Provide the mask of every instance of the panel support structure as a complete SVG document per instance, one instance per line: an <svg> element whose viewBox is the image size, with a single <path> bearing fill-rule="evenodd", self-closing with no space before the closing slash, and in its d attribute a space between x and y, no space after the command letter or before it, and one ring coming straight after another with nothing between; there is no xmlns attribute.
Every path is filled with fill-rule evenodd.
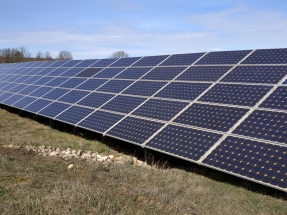
<svg viewBox="0 0 287 215"><path fill-rule="evenodd" d="M49 120L50 126L52 128L54 128L54 120L52 119Z"/></svg>

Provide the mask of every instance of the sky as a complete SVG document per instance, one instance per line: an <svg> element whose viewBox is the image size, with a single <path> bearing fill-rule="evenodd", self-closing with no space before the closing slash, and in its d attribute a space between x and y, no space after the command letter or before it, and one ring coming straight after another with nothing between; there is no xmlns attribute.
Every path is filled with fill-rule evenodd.
<svg viewBox="0 0 287 215"><path fill-rule="evenodd" d="M52 57L56 57L60 50L70 51L75 59L97 59L106 58L114 52L122 50L128 53L131 57L157 55L204 52L214 51L275 48L287 48L287 0L168 0L56 0L43 1L35 0L0 0L0 48L16 48L24 45L34 57L38 51L49 51Z"/></svg>

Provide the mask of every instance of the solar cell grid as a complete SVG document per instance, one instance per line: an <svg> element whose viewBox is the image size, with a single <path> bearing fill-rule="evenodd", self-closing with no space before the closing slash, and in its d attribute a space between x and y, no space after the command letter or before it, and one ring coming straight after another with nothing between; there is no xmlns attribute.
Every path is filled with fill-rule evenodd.
<svg viewBox="0 0 287 215"><path fill-rule="evenodd" d="M77 87L79 85L83 83L86 79L82 78L72 78L68 80L59 86L60 87L64 88L68 88L72 89Z"/></svg>
<svg viewBox="0 0 287 215"><path fill-rule="evenodd" d="M25 97L21 99L12 105L15 107L21 109L25 107L30 104L36 100L36 98L30 97Z"/></svg>
<svg viewBox="0 0 287 215"><path fill-rule="evenodd" d="M128 79L138 79L148 72L148 71L152 69L152 67L146 67L142 68L128 68L116 76L115 78Z"/></svg>
<svg viewBox="0 0 287 215"><path fill-rule="evenodd" d="M148 73L143 77L140 79L153 80L172 80L174 78L183 71L187 67L158 67L156 68L155 68L151 71Z"/></svg>
<svg viewBox="0 0 287 215"><path fill-rule="evenodd" d="M233 137L227 137L207 158L203 160L203 163L232 173L247 177L254 180L266 183L286 189L287 187L287 180L286 176L287 168L287 148L283 146L274 145L266 143Z"/></svg>
<svg viewBox="0 0 287 215"><path fill-rule="evenodd" d="M9 90L10 92L17 93L29 85L20 84L18 85L13 88Z"/></svg>
<svg viewBox="0 0 287 215"><path fill-rule="evenodd" d="M35 75L40 72L43 68L31 68L33 69L28 72L24 74L28 75Z"/></svg>
<svg viewBox="0 0 287 215"><path fill-rule="evenodd" d="M244 60L242 64L287 64L287 50L286 48L284 49L265 49L257 50L253 53L246 59Z"/></svg>
<svg viewBox="0 0 287 215"><path fill-rule="evenodd" d="M287 110L287 87L279 86L276 90L272 92L272 94L267 97L262 103L259 107L274 109Z"/></svg>
<svg viewBox="0 0 287 215"><path fill-rule="evenodd" d="M102 59L98 61L90 66L91 67L106 67L108 66L117 60L119 59Z"/></svg>
<svg viewBox="0 0 287 215"><path fill-rule="evenodd" d="M91 79L87 80L81 84L77 87L76 88L78 89L87 90L91 91L96 89L102 85L107 82L107 79Z"/></svg>
<svg viewBox="0 0 287 215"><path fill-rule="evenodd" d="M54 70L56 69L54 68L46 68L42 69L39 73L36 74L39 75L46 75L50 73Z"/></svg>
<svg viewBox="0 0 287 215"><path fill-rule="evenodd" d="M168 55L163 55L159 56L152 56L144 57L134 64L131 66L155 66L162 62L162 61L168 57Z"/></svg>
<svg viewBox="0 0 287 215"><path fill-rule="evenodd" d="M123 80L110 80L98 89L96 91L108 92L115 93L119 93L125 89L126 88L133 83L133 81Z"/></svg>
<svg viewBox="0 0 287 215"><path fill-rule="evenodd" d="M73 67L83 67L83 68L91 66L93 64L99 60L97 59L94 59L90 60L84 60Z"/></svg>
<svg viewBox="0 0 287 215"><path fill-rule="evenodd" d="M78 124L81 127L86 128L90 130L103 133L116 123L125 116L121 115L116 114L100 111L96 111L96 112L92 114L86 118Z"/></svg>
<svg viewBox="0 0 287 215"><path fill-rule="evenodd" d="M50 67L55 67L53 68L59 67L68 62L67 60L60 60L58 61L57 61L49 66Z"/></svg>
<svg viewBox="0 0 287 215"><path fill-rule="evenodd" d="M84 69L82 68L73 68L69 69L63 73L58 76L71 77L76 76L78 74Z"/></svg>
<svg viewBox="0 0 287 215"><path fill-rule="evenodd" d="M237 134L245 136L255 137L255 138L267 140L274 141L287 144L287 113L274 112L268 111L258 110L256 110L250 114L232 133Z"/></svg>
<svg viewBox="0 0 287 215"><path fill-rule="evenodd" d="M0 101L1 103L7 99L8 98L12 96L13 95L15 94L9 93L2 93L4 94L0 95Z"/></svg>
<svg viewBox="0 0 287 215"><path fill-rule="evenodd" d="M18 92L18 94L28 95L29 94L35 90L39 88L39 86L35 86L31 85L24 88L24 89Z"/></svg>
<svg viewBox="0 0 287 215"><path fill-rule="evenodd" d="M4 87L0 89L3 91L8 91L17 86L18 84L11 83L7 85Z"/></svg>
<svg viewBox="0 0 287 215"><path fill-rule="evenodd" d="M64 64L60 66L62 67L73 67L81 62L83 60L71 60L67 62Z"/></svg>
<svg viewBox="0 0 287 215"><path fill-rule="evenodd" d="M204 96L199 99L201 101L217 103L229 104L238 105L249 106L253 106L273 87L269 86L248 85L228 84L216 84L213 88L208 91Z"/></svg>
<svg viewBox="0 0 287 215"><path fill-rule="evenodd" d="M39 112L38 114L44 116L48 117L53 118L65 110L69 107L70 107L70 105L57 102L54 102L52 103L40 111Z"/></svg>
<svg viewBox="0 0 287 215"><path fill-rule="evenodd" d="M32 84L37 85L44 85L53 79L55 78L53 77L43 77L41 78Z"/></svg>
<svg viewBox="0 0 287 215"><path fill-rule="evenodd" d="M85 69L77 75L75 76L78 77L91 77L96 74L104 68L87 68Z"/></svg>
<svg viewBox="0 0 287 215"><path fill-rule="evenodd" d="M236 64L240 62L245 56L251 52L251 50L244 50L242 51L227 51L211 52L206 55L196 63L196 65L200 65L217 64Z"/></svg>
<svg viewBox="0 0 287 215"><path fill-rule="evenodd" d="M135 62L141 58L139 57L133 57L129 58L121 58L117 61L108 67L127 67L134 63Z"/></svg>
<svg viewBox="0 0 287 215"><path fill-rule="evenodd" d="M188 128L171 125L168 125L154 137L146 144L147 147L170 153L179 156L196 161L212 146L217 142L222 135Z"/></svg>
<svg viewBox="0 0 287 215"><path fill-rule="evenodd" d="M39 88L31 93L30 92L29 96L40 97L52 90L54 88L46 87L41 87Z"/></svg>
<svg viewBox="0 0 287 215"><path fill-rule="evenodd" d="M61 77L57 77L53 79L52 80L45 84L45 86L49 86L54 87L60 86L60 85L70 79L68 78Z"/></svg>
<svg viewBox="0 0 287 215"><path fill-rule="evenodd" d="M82 119L89 115L93 110L91 109L75 106L72 106L66 110L54 119L56 119L65 122L73 124L76 124Z"/></svg>
<svg viewBox="0 0 287 215"><path fill-rule="evenodd" d="M174 122L189 125L210 129L226 132L240 119L247 113L248 109L220 106L200 104L192 104L189 108L185 110L182 114L175 119Z"/></svg>
<svg viewBox="0 0 287 215"><path fill-rule="evenodd" d="M153 82L143 81L140 81L136 82L123 92L123 94L139 95L144 96L151 96L155 93L167 83L165 82Z"/></svg>
<svg viewBox="0 0 287 215"><path fill-rule="evenodd" d="M37 81L42 77L40 76L31 76L31 77L27 79L22 83L31 84Z"/></svg>
<svg viewBox="0 0 287 215"><path fill-rule="evenodd" d="M10 105L13 106L11 105L23 98L25 96L18 95L14 95L10 97L4 101L2 102L7 105Z"/></svg>
<svg viewBox="0 0 287 215"><path fill-rule="evenodd" d="M159 128L163 126L163 123L155 122L131 117L127 117L122 121L110 130L107 133L107 135L115 137L132 142L137 144L141 144L145 142L152 134L156 132Z"/></svg>
<svg viewBox="0 0 287 215"><path fill-rule="evenodd" d="M56 88L54 89L48 93L43 96L43 98L52 100L56 100L68 92L70 91L67 89L62 89Z"/></svg>
<svg viewBox="0 0 287 215"><path fill-rule="evenodd" d="M51 103L51 101L40 99L37 100L25 107L23 109L30 112L35 113L36 113Z"/></svg>
<svg viewBox="0 0 287 215"><path fill-rule="evenodd" d="M192 64L201 57L204 53L193 53L191 54L179 54L173 55L166 60L162 63L161 62L160 66L173 66L190 65Z"/></svg>
<svg viewBox="0 0 287 215"><path fill-rule="evenodd" d="M57 100L64 102L70 103L73 104L77 102L82 99L89 94L89 92L74 90L72 90Z"/></svg>
<svg viewBox="0 0 287 215"><path fill-rule="evenodd" d="M80 105L82 105L88 107L97 108L104 104L105 103L113 97L115 96L111 94L97 93L92 93L77 103Z"/></svg>
<svg viewBox="0 0 287 215"><path fill-rule="evenodd" d="M124 68L107 68L105 69L104 69L93 76L93 78L112 78L120 73Z"/></svg>
<svg viewBox="0 0 287 215"><path fill-rule="evenodd" d="M185 102L179 102L169 101L163 100L151 99L148 101L132 113L134 115L150 118L162 120L166 120L167 121L171 119L185 107L189 104Z"/></svg>
<svg viewBox="0 0 287 215"><path fill-rule="evenodd" d="M57 61L48 61L44 62L41 66L43 68L48 67L55 63Z"/></svg>
<svg viewBox="0 0 287 215"><path fill-rule="evenodd" d="M193 100L197 97L208 88L211 84L199 83L187 83L173 82L175 83L171 83L168 85L158 93L154 96L156 97L167 98L183 100Z"/></svg>
<svg viewBox="0 0 287 215"><path fill-rule="evenodd" d="M275 84L279 82L287 73L287 66L239 66L234 69L226 76L220 81L223 82L233 82L252 83L266 83Z"/></svg>
<svg viewBox="0 0 287 215"><path fill-rule="evenodd" d="M49 76L58 76L62 74L63 73L69 69L67 68L56 68L58 69L52 68L54 70L47 74Z"/></svg>
<svg viewBox="0 0 287 215"><path fill-rule="evenodd" d="M216 81L223 75L233 67L230 66L193 66L195 67L191 67L188 69L175 80L190 81Z"/></svg>

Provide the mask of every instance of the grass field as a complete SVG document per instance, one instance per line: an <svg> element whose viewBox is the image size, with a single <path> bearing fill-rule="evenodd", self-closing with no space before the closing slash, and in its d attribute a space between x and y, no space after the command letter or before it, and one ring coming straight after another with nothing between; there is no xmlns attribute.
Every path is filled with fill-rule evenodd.
<svg viewBox="0 0 287 215"><path fill-rule="evenodd" d="M286 194L242 180L238 180L234 177L214 171L206 175L204 168L194 166L188 171L181 168L163 168L136 166L129 164L105 164L97 163L91 164L79 160L65 161L57 157L41 157L22 148L18 149L3 148L3 145L15 144L20 146L31 145L40 145L96 151L103 153L118 154L106 145L94 140L89 140L56 130L27 118L20 117L16 114L0 109L0 214L7 214L257 214L287 214ZM67 165L74 163L74 168L68 170Z"/></svg>

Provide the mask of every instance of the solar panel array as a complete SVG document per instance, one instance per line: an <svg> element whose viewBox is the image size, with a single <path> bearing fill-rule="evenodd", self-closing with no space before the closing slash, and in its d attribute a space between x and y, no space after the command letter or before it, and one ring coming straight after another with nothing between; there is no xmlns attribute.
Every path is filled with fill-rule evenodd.
<svg viewBox="0 0 287 215"><path fill-rule="evenodd" d="M0 103L39 115L93 131L196 163L284 191L287 190L287 49L267 49L263 50L250 50L169 55L115 59L58 61L0 64Z"/></svg>

